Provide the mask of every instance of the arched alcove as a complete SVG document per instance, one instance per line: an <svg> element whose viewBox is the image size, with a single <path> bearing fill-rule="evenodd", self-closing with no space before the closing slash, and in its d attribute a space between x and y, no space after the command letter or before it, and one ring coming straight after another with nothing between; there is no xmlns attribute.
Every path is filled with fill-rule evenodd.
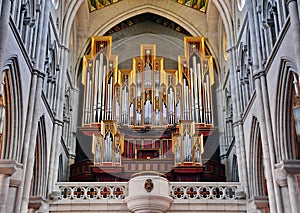
<svg viewBox="0 0 300 213"><path fill-rule="evenodd" d="M276 107L276 135L277 141L275 149L276 149L276 154L277 162L286 159L300 159L299 148L299 140L297 136L295 125L295 116L294 112L298 112L297 111L299 104L297 101L299 98L299 87L298 76L296 73L296 68L292 62L288 58L283 58L281 62L279 70L280 74L279 79L277 86L277 100L279 104Z"/></svg>
<svg viewBox="0 0 300 213"><path fill-rule="evenodd" d="M1 73L1 81L2 93L3 105L0 107L5 107L1 118L3 123L2 129L1 148L1 159L13 159L20 162L21 158L22 150L22 144L21 135L22 133L20 124L22 120L21 113L22 115L22 107L21 98L22 96L20 88L21 83L19 75L19 67L18 62L16 57L12 57L11 59L7 60Z"/></svg>

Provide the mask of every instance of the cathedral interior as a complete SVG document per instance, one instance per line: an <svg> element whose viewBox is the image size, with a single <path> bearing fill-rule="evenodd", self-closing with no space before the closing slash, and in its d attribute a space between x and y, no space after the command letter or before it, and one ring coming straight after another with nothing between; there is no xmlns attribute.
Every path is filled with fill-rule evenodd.
<svg viewBox="0 0 300 213"><path fill-rule="evenodd" d="M300 0L64 0L2 0L0 4L0 171L0 212L14 213L41 212L118 212L122 213L237 212L262 213L298 213L300 208L300 97L299 93L300 47Z"/></svg>

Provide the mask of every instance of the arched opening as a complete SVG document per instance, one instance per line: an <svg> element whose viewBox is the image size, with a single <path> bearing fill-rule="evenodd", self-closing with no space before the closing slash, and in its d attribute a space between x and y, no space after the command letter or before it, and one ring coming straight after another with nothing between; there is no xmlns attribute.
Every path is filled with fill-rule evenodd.
<svg viewBox="0 0 300 213"><path fill-rule="evenodd" d="M279 105L276 107L277 129L281 130L276 133L277 138L276 149L276 154L277 162L287 159L300 159L300 155L299 126L299 109L300 111L299 102L299 82L295 67L289 60L283 59L281 63L280 72L281 73L278 84L277 96Z"/></svg>
<svg viewBox="0 0 300 213"><path fill-rule="evenodd" d="M45 129L44 118L42 117L38 123L38 128L37 132L36 141L35 155L33 172L32 181L31 185L30 196L35 197L46 197L46 191L47 187L45 187L46 185L46 171L47 165L46 167L47 161L47 157L45 152L46 138L46 133Z"/></svg>
<svg viewBox="0 0 300 213"><path fill-rule="evenodd" d="M22 133L20 123L21 125L21 117L22 107L20 102L20 98L22 95L20 89L20 84L18 64L16 59L12 58L6 62L5 69L1 72L0 83L0 93L1 97L0 110L0 124L1 132L0 145L0 159L13 159L20 163L22 151L21 147L22 145L21 135Z"/></svg>

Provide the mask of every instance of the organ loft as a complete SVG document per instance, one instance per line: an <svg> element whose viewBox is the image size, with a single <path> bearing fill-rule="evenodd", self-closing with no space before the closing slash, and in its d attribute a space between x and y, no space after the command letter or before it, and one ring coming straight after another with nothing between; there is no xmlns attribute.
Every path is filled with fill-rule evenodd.
<svg viewBox="0 0 300 213"><path fill-rule="evenodd" d="M204 37L184 37L184 56L178 56L178 69L164 70L164 58L156 55L156 44L140 44L140 56L132 59L132 69L128 70L118 69L118 57L112 54L112 38L108 36L92 37L90 54L85 56L83 60L82 84L84 88L82 108L82 125L78 129L81 134L78 138L81 145L89 147L78 154L84 155L87 159L71 166L71 174L70 179L74 181L120 181L129 179L134 173L153 172L163 173L170 181L223 181L225 176L224 171L224 165L205 156L205 152L219 140L213 140L217 128L214 123L213 104L214 66L213 59L207 50ZM86 150L91 150L90 155Z"/></svg>

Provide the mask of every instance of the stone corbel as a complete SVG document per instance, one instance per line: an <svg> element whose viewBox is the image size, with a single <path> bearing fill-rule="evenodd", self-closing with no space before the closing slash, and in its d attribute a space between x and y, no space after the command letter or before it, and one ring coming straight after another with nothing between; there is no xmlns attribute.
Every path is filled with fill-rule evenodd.
<svg viewBox="0 0 300 213"><path fill-rule="evenodd" d="M300 174L300 160L282 160L280 163L275 165L276 170L280 169L282 173L283 172L286 176L289 175L296 175Z"/></svg>
<svg viewBox="0 0 300 213"><path fill-rule="evenodd" d="M16 164L15 169L16 167L16 170L12 176L11 175L9 186L12 187L17 187L15 188L19 187L22 182L23 178L23 165L19 164Z"/></svg>
<svg viewBox="0 0 300 213"><path fill-rule="evenodd" d="M47 203L47 199L46 201L43 197L39 196L33 196L35 197L30 197L29 199L29 203L28 205L29 213L30 211L35 212L41 208L41 207Z"/></svg>
<svg viewBox="0 0 300 213"><path fill-rule="evenodd" d="M253 204L255 205L256 209L265 209L269 207L269 201L267 196L255 196L253 200Z"/></svg>

